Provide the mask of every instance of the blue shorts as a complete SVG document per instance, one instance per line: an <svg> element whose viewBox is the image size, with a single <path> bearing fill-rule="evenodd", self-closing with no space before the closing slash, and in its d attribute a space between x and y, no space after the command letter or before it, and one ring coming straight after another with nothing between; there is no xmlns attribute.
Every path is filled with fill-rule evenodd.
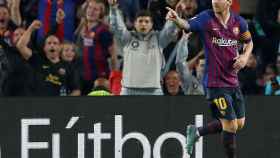
<svg viewBox="0 0 280 158"><path fill-rule="evenodd" d="M230 120L239 119L245 117L245 101L243 96L239 87L235 88L207 88L206 94L213 117L217 118L217 119L221 118L223 119Z"/></svg>

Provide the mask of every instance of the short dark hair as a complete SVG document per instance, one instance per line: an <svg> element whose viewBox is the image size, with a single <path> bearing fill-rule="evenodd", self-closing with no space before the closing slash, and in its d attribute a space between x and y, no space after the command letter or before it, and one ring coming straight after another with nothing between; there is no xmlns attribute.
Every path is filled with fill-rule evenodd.
<svg viewBox="0 0 280 158"><path fill-rule="evenodd" d="M148 10L139 10L141 11L137 12L135 19L136 20L140 17L150 17L153 23L153 17L150 11Z"/></svg>
<svg viewBox="0 0 280 158"><path fill-rule="evenodd" d="M52 36L56 37L59 41L61 44L61 41L58 36L54 33L47 33L43 39L41 44L40 44L42 48L44 47L48 38Z"/></svg>

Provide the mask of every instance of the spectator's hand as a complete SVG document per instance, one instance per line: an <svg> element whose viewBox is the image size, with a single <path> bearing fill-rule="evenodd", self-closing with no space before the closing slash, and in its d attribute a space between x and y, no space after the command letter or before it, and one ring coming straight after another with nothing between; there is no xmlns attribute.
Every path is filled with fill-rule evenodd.
<svg viewBox="0 0 280 158"><path fill-rule="evenodd" d="M57 4L62 4L64 1L65 0L57 0Z"/></svg>
<svg viewBox="0 0 280 158"><path fill-rule="evenodd" d="M38 20L34 20L30 26L29 27L33 30L35 30L39 29L42 25L41 21Z"/></svg>
<svg viewBox="0 0 280 158"><path fill-rule="evenodd" d="M235 71L236 72L237 72L246 66L248 59L248 57L243 54L241 55L240 55L234 58L235 62L234 61L233 67Z"/></svg>
<svg viewBox="0 0 280 158"><path fill-rule="evenodd" d="M187 34L183 29L182 33L183 32L184 39L185 38L189 39L192 33L193 32L188 32Z"/></svg>
<svg viewBox="0 0 280 158"><path fill-rule="evenodd" d="M174 22L179 28L187 30L189 29L189 23L187 26L185 20L179 17L179 16L176 11L168 7L165 8L169 11L168 12L166 16L166 20L169 20Z"/></svg>
<svg viewBox="0 0 280 158"><path fill-rule="evenodd" d="M59 8L56 13L56 22L59 24L61 24L63 21L65 17L65 11L64 13L63 9Z"/></svg>
<svg viewBox="0 0 280 158"><path fill-rule="evenodd" d="M182 17L183 12L186 8L186 6L184 2L179 1L176 6L175 9L176 12Z"/></svg>
<svg viewBox="0 0 280 158"><path fill-rule="evenodd" d="M116 6L117 4L117 0L108 0L108 4L111 6Z"/></svg>
<svg viewBox="0 0 280 158"><path fill-rule="evenodd" d="M168 7L165 8L169 11L168 12L166 16L166 20L168 20L176 22L179 20L179 17L176 11Z"/></svg>

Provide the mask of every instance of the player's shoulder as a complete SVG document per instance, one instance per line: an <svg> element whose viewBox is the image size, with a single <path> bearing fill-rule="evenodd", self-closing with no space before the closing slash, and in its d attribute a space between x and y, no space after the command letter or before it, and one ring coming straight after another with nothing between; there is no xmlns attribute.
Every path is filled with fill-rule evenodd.
<svg viewBox="0 0 280 158"><path fill-rule="evenodd" d="M233 12L231 12L232 16L235 20L240 22L241 23L247 23L245 19L241 16L240 15Z"/></svg>
<svg viewBox="0 0 280 158"><path fill-rule="evenodd" d="M198 14L199 16L212 17L214 16L214 14L213 10L209 9L205 10L201 12Z"/></svg>
<svg viewBox="0 0 280 158"><path fill-rule="evenodd" d="M212 10L208 9L206 10L205 10L199 13L192 18L190 19L196 19L197 18L207 20L213 18L214 14L214 12Z"/></svg>

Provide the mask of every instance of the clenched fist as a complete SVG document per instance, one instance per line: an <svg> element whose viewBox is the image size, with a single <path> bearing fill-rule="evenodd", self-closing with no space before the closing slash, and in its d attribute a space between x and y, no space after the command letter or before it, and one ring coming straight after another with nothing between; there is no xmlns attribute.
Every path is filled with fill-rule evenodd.
<svg viewBox="0 0 280 158"><path fill-rule="evenodd" d="M39 29L42 25L41 21L37 20L34 20L30 26L30 29L31 27L34 31L35 30Z"/></svg>
<svg viewBox="0 0 280 158"><path fill-rule="evenodd" d="M62 23L62 22L65 17L65 11L64 13L63 9L59 8L56 13L56 20L58 24Z"/></svg>
<svg viewBox="0 0 280 158"><path fill-rule="evenodd" d="M111 6L116 6L117 4L117 0L108 0L108 4Z"/></svg>

